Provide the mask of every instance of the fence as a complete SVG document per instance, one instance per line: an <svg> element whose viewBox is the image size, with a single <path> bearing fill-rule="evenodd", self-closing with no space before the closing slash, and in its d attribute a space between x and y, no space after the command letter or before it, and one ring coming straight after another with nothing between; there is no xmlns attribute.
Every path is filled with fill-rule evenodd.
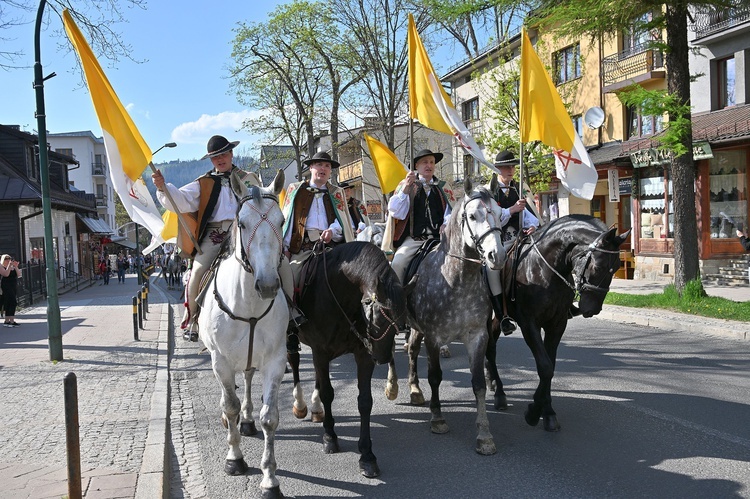
<svg viewBox="0 0 750 499"><path fill-rule="evenodd" d="M24 308L47 298L46 273L45 262L29 263L21 264L22 276L18 282L18 289L17 294L19 307ZM63 266L57 266L56 271L58 295L70 290L78 290L90 286L93 282L93 277L84 277L81 274Z"/></svg>

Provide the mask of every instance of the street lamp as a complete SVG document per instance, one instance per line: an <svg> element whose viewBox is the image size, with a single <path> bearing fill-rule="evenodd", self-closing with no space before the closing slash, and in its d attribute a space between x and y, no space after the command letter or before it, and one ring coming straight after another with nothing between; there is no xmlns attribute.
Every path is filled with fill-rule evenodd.
<svg viewBox="0 0 750 499"><path fill-rule="evenodd" d="M167 143L158 148L156 151L152 152L152 156L153 156L160 151L165 148L173 148L177 146L177 144L173 142L169 142L171 143Z"/></svg>

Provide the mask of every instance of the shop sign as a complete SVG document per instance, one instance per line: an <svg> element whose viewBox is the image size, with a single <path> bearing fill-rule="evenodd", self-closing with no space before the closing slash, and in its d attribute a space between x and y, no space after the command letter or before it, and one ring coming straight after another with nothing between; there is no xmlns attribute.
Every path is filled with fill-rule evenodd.
<svg viewBox="0 0 750 499"><path fill-rule="evenodd" d="M617 169L613 168L608 170L608 182L609 202L619 202L620 198L619 185L619 174Z"/></svg>
<svg viewBox="0 0 750 499"><path fill-rule="evenodd" d="M653 148L649 148L636 151L630 154L632 164L634 168L641 168L656 165L662 165L671 163L671 153L665 150ZM709 142L693 142L693 160L699 160L710 159L714 157Z"/></svg>
<svg viewBox="0 0 750 499"><path fill-rule="evenodd" d="M368 218L373 222L378 222L383 221L382 203L378 200L368 200L366 203L366 207Z"/></svg>
<svg viewBox="0 0 750 499"><path fill-rule="evenodd" d="M632 194L632 178L620 178L619 181L619 191L620 195L628 195Z"/></svg>

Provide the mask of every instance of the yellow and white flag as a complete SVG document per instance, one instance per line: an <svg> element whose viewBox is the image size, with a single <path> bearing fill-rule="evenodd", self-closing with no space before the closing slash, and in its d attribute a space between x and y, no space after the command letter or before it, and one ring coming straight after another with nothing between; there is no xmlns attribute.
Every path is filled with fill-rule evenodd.
<svg viewBox="0 0 750 499"><path fill-rule="evenodd" d="M581 139L576 132L562 100L545 68L534 50L524 28L522 35L519 101L520 138L522 143L538 140L553 148L557 175L563 185L574 195L580 198L591 200L595 191L598 175Z"/></svg>
<svg viewBox="0 0 750 499"><path fill-rule="evenodd" d="M152 159L151 151L120 101L88 44L66 8L63 12L64 27L81 63L95 110L101 126L108 159L110 176L115 190L119 196L124 207L133 221L145 227L152 235L151 243L142 253L147 254L164 242L161 237L164 223L154 200L141 176Z"/></svg>
<svg viewBox="0 0 750 499"><path fill-rule="evenodd" d="M423 125L436 131L454 136L465 150L478 161L494 171L500 173L494 164L486 160L482 152L456 110L436 74L417 31L413 17L410 13L409 18L408 40L409 56L409 91L410 117L417 120Z"/></svg>
<svg viewBox="0 0 750 499"><path fill-rule="evenodd" d="M164 243L171 244L176 244L178 232L178 215L174 212L167 210L162 214L162 219L164 223L164 227L160 235Z"/></svg>
<svg viewBox="0 0 750 499"><path fill-rule="evenodd" d="M392 192L407 175L407 169L391 150L384 144L371 136L364 134L365 139L369 149L371 158L381 187L381 191L385 194Z"/></svg>

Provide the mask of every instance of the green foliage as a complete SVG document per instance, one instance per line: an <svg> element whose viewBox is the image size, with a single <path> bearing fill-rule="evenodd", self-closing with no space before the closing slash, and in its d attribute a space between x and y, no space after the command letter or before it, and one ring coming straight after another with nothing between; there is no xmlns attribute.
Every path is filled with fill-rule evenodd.
<svg viewBox="0 0 750 499"><path fill-rule="evenodd" d="M650 308L663 309L700 316L740 321L750 321L750 302L737 302L723 298L707 296L699 279L688 281L681 296L673 284L665 287L662 293L642 295L625 294L609 292L605 300L605 304L631 307L636 308Z"/></svg>

